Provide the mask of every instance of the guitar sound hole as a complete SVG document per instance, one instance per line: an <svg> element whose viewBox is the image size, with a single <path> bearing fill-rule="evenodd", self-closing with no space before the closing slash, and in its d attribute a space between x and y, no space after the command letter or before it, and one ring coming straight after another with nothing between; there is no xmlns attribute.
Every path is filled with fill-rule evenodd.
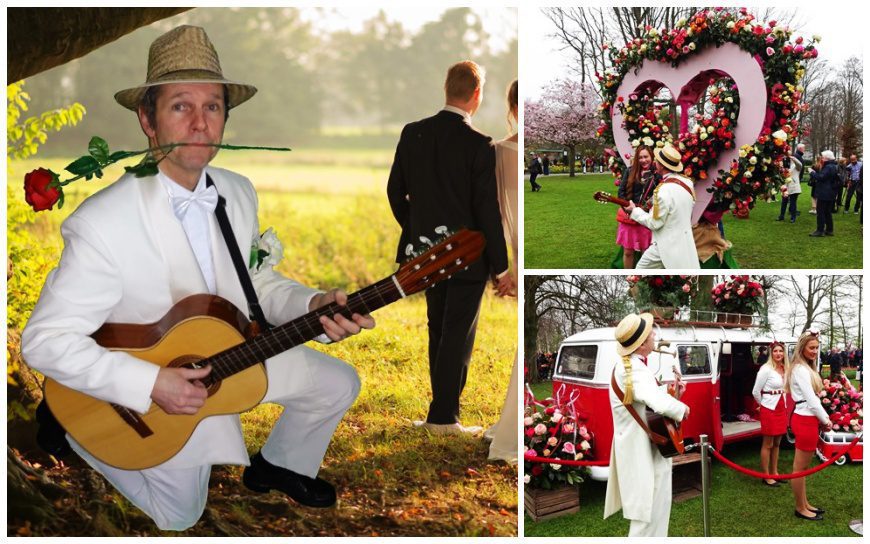
<svg viewBox="0 0 870 544"><path fill-rule="evenodd" d="M205 358L197 355L184 355L175 359L166 366L175 368L183 366L189 368L200 368L205 365L198 364ZM220 381L214 381L206 384L207 392L209 397L215 394L219 390L221 383Z"/></svg>

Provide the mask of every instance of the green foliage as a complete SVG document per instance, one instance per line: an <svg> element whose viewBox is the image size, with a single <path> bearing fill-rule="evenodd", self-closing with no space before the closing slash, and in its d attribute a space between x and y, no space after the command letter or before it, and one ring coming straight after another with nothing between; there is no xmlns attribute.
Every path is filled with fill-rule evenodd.
<svg viewBox="0 0 870 544"><path fill-rule="evenodd" d="M620 249L616 244L616 205L600 205L591 198L595 191L615 192L612 176L605 175L583 175L573 178L562 176L539 177L537 181L543 185L542 191L532 194L527 180L524 188L525 268L606 268ZM746 221L727 214L723 219L726 239L733 243L733 255L741 267L748 269L779 268L822 268L862 268L862 246L854 241L862 239L863 234L858 215L834 213L835 237L809 238L808 234L815 229L816 217L808 213L810 205L809 190L805 185L798 201L798 209L803 211L794 225L788 221L776 222L780 209L780 201L771 203L759 202Z"/></svg>
<svg viewBox="0 0 870 544"><path fill-rule="evenodd" d="M81 121L86 112L85 108L80 103L75 103L65 108L51 110L22 120L23 113L28 111L28 104L31 96L23 90L24 80L7 86L7 160L23 159L36 154L39 145L45 143L49 132L57 132L68 126L74 126Z"/></svg>

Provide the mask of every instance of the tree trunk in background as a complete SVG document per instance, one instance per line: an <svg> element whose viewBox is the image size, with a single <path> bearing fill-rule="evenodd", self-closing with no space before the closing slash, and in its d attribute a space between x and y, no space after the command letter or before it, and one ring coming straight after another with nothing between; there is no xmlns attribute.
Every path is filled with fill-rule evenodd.
<svg viewBox="0 0 870 544"><path fill-rule="evenodd" d="M141 27L188 10L192 8L7 8L8 51L7 82L13 83L80 57Z"/></svg>
<svg viewBox="0 0 870 544"><path fill-rule="evenodd" d="M690 309L703 312L697 315L700 321L715 321L713 300L710 294L713 287L715 276L711 275L699 275L697 281L697 294L691 298Z"/></svg>
<svg viewBox="0 0 870 544"><path fill-rule="evenodd" d="M544 276L529 275L524 277L524 357L525 363L528 369L528 376L527 381L533 383L538 381L537 365L536 363L537 341L539 323L537 291L547 278Z"/></svg>
<svg viewBox="0 0 870 544"><path fill-rule="evenodd" d="M575 177L576 173L576 168L575 164L576 160L576 147L575 145L568 146L569 152L569 177Z"/></svg>

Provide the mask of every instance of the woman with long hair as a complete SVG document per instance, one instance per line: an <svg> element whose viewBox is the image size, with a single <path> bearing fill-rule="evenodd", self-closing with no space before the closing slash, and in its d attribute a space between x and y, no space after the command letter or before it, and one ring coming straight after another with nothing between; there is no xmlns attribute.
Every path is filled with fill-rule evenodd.
<svg viewBox="0 0 870 544"><path fill-rule="evenodd" d="M496 142L496 175L499 203L505 235L512 251L512 261L509 273L513 276L514 292L498 292L498 296L516 296L518 247L518 235L517 231L519 174L518 169L518 133L514 130L518 117L518 81L514 79L507 91L508 124L512 134L503 140ZM516 399L517 394L518 366L517 352L515 351L510 381L505 401L498 422L486 432L486 437L492 439L488 459L493 460L503 460L512 464L517 463L517 445L518 411Z"/></svg>
<svg viewBox="0 0 870 544"><path fill-rule="evenodd" d="M770 346L770 356L765 364L758 371L752 393L756 401L759 405L762 437L761 458L761 469L765 474L778 475L778 457L781 438L786 433L787 425L787 414L784 390L784 377L788 366L785 348L781 342L772 342ZM776 486L780 485L780 480L764 478L761 482L768 486Z"/></svg>
<svg viewBox="0 0 870 544"><path fill-rule="evenodd" d="M618 189L618 197L629 200L642 207L652 195L658 180L654 169L652 148L642 145L637 147L629 169L624 173ZM652 238L650 229L634 221L620 208L617 212L618 229L616 243L623 247L623 269L632 269L635 265L635 252L643 252L650 246Z"/></svg>
<svg viewBox="0 0 870 544"><path fill-rule="evenodd" d="M795 450L793 466L793 472L800 472L807 469L814 454L818 440L820 425L826 430L832 429L832 423L824 409L818 396L823 386L822 378L814 368L819 353L819 342L817 333L807 331L799 339L792 360L785 373L785 392L790 394L795 408L791 418L791 428L795 438ZM824 509L813 507L807 499L806 477L791 479L791 485L795 502L795 516L802 519L816 521L823 520Z"/></svg>

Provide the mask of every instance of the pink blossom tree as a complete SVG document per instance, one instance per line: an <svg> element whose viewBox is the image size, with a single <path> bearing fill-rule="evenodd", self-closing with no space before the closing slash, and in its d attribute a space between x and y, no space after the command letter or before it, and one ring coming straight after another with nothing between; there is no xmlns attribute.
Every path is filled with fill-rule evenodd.
<svg viewBox="0 0 870 544"><path fill-rule="evenodd" d="M569 152L569 176L575 176L575 159L577 147L594 140L599 122L598 111L599 99L590 85L567 79L553 81L544 91L539 101L526 101L524 115L524 137L527 148L537 144L555 144L567 148Z"/></svg>

